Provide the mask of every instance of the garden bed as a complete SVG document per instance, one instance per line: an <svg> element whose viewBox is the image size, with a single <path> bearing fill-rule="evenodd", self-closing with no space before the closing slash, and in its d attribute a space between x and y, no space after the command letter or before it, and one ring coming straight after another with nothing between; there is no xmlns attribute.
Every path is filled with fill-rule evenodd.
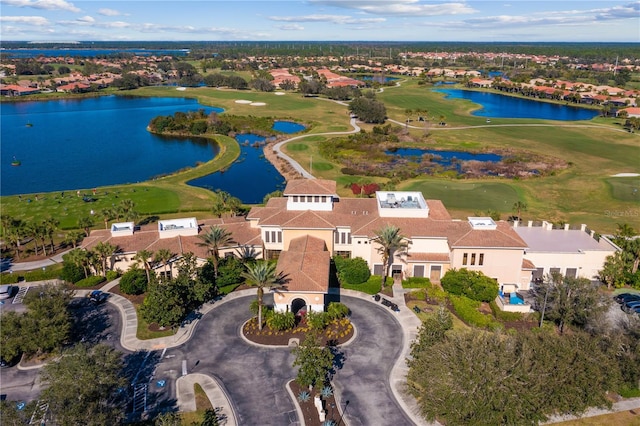
<svg viewBox="0 0 640 426"><path fill-rule="evenodd" d="M338 425L341 420L340 414L341 410L337 403L333 394L323 397L322 398L327 415L324 423L320 421L316 407L314 405L314 396L319 394L319 391L315 390L309 391L308 388L300 386L295 380L288 383L288 386L295 398L295 403L299 406L303 416L300 423L306 426L321 426L326 425L328 421L333 421L333 425ZM298 396L304 391L310 392L310 398L306 401L301 401Z"/></svg>
<svg viewBox="0 0 640 426"><path fill-rule="evenodd" d="M297 339L301 344L306 335L311 329L306 324L300 323L290 330L280 331L276 331L265 325L261 331L258 328L257 318L254 317L245 323L242 329L243 335L249 340L258 344L280 346L288 346L291 338ZM348 319L333 320L320 334L322 340L322 344L333 346L343 344L349 341L354 335L354 328Z"/></svg>

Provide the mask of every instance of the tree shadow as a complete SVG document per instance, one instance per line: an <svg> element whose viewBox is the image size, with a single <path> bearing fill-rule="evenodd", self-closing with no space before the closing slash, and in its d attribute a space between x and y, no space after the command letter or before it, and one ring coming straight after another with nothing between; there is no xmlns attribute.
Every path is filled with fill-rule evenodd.
<svg viewBox="0 0 640 426"><path fill-rule="evenodd" d="M118 340L117 331L114 333L110 328L112 325L111 317L105 304L96 305L86 298L74 298L70 304L70 313L73 320L70 336L71 336L71 343L87 343L93 345Z"/></svg>

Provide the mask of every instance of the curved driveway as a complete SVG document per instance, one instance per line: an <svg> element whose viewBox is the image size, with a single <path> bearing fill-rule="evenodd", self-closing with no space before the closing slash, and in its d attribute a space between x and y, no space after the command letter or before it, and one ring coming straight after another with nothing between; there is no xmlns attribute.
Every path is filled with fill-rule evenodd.
<svg viewBox="0 0 640 426"><path fill-rule="evenodd" d="M290 348L268 348L251 345L240 336L240 325L252 316L248 308L253 296L246 296L222 304L201 319L192 338L182 346L167 351L167 355L174 355L176 367L186 361L188 372L208 374L219 380L229 396L240 425L279 425L299 424L295 412L295 407L285 389L286 383L295 377L296 371L292 366L294 359ZM348 401L345 417L349 425L370 425L413 424L400 407L394 397L389 385L390 372L402 349L402 329L392 312L378 305L356 298L342 296L342 300L352 311L352 320L357 330L357 336L350 344L342 348L345 361L333 380L342 402L341 412Z"/></svg>

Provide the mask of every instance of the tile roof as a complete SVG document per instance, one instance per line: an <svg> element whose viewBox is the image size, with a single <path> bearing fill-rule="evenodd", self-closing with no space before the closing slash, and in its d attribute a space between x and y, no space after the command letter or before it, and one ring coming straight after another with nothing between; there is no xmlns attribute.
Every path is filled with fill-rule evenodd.
<svg viewBox="0 0 640 426"><path fill-rule="evenodd" d="M326 249L324 241L308 235L291 240L289 250L281 252L277 264L277 271L285 276L286 281L285 289L290 292L327 292L329 287L330 255Z"/></svg>
<svg viewBox="0 0 640 426"><path fill-rule="evenodd" d="M407 258L407 263L416 262L450 262L450 257L449 253L417 253L409 251Z"/></svg>
<svg viewBox="0 0 640 426"><path fill-rule="evenodd" d="M533 263L533 262L525 258L523 258L522 263L522 270L532 270L536 269L536 267Z"/></svg>
<svg viewBox="0 0 640 426"><path fill-rule="evenodd" d="M288 182L283 193L285 195L337 195L337 186L336 182L332 180L316 179L295 179Z"/></svg>

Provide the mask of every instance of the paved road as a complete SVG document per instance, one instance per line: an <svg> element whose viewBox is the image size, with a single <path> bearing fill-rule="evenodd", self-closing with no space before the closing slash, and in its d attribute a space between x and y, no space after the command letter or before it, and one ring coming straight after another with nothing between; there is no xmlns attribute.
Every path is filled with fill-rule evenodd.
<svg viewBox="0 0 640 426"><path fill-rule="evenodd" d="M243 297L223 304L204 317L199 323L191 340L180 347L167 350L165 358L158 368L157 375L160 379L164 372L182 372L183 360L189 373L202 373L217 378L230 396L240 425L294 425L298 423L293 402L286 392L285 384L296 376L296 371L291 367L294 359L288 348L267 348L250 345L240 335L240 325L251 316L248 307L252 297ZM334 381L343 402L349 401L345 419L352 425L392 424L405 425L414 424L405 415L395 400L388 384L390 371L401 349L402 331L392 312L387 309L356 298L343 297L343 301L351 308L353 321L358 333L354 341L343 349L345 358L343 368L336 373Z"/></svg>

